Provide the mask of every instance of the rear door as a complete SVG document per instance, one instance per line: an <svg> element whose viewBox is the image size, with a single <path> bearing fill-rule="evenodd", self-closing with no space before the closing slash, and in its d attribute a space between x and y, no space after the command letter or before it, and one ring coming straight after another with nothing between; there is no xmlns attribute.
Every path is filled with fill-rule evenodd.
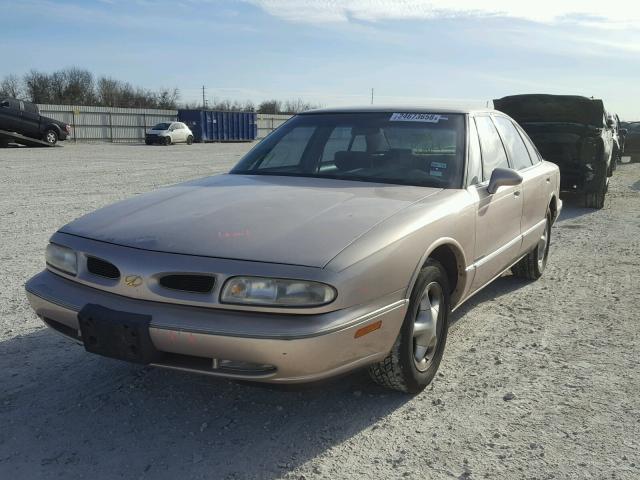
<svg viewBox="0 0 640 480"><path fill-rule="evenodd" d="M40 135L40 116L37 108L35 104L29 102L25 102L21 101L20 104L21 107L22 121L24 133L26 135L38 138Z"/></svg>
<svg viewBox="0 0 640 480"><path fill-rule="evenodd" d="M521 247L521 221L523 205L522 185L501 187L492 195L487 190L491 174L495 168L509 168L510 166L503 143L489 113L475 116L475 123L480 141L482 164L482 181L469 189L477 198L476 235L474 267L476 271L472 285L473 290L481 288L508 267L518 257Z"/></svg>

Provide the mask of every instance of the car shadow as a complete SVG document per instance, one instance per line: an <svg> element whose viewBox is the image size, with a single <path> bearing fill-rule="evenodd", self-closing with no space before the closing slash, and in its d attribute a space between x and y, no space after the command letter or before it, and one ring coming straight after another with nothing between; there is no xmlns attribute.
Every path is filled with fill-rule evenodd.
<svg viewBox="0 0 640 480"><path fill-rule="evenodd" d="M478 305L490 300L494 300L526 286L532 283L527 280L515 277L509 273L505 273L467 300L457 309L450 315L450 326L454 326L459 322Z"/></svg>
<svg viewBox="0 0 640 480"><path fill-rule="evenodd" d="M372 383L364 371L313 384L285 386L236 382L218 378L134 365L86 353L83 348L44 328L0 343L0 479L10 472L14 478L62 477L66 479L85 478L172 478L271 479L286 477L293 470L303 465L316 476L331 476L331 472L322 472L314 461L335 446L384 426L385 418L407 405L415 397L384 389ZM499 298L531 283L505 273L470 299L451 315L452 326L472 317L466 315L482 302ZM428 429L428 421L421 426Z"/></svg>
<svg viewBox="0 0 640 480"><path fill-rule="evenodd" d="M596 209L584 207L584 195L575 193L567 193L561 193L561 198L563 202L563 207L560 216L557 221L557 223L593 214L598 211Z"/></svg>
<svg viewBox="0 0 640 480"><path fill-rule="evenodd" d="M46 329L0 342L0 477L5 478L80 478L280 478L293 469L318 457L331 448L372 427L410 400L411 396L386 390L371 383L362 371L324 383L291 387L263 386L134 365L88 354L82 348Z"/></svg>

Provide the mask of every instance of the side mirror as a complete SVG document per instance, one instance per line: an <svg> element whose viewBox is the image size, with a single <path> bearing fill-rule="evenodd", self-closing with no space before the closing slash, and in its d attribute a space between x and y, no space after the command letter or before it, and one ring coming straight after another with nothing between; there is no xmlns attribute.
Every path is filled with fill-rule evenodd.
<svg viewBox="0 0 640 480"><path fill-rule="evenodd" d="M492 173L487 190L490 194L494 194L500 186L513 186L521 184L523 180L522 176L515 170L507 168L495 168Z"/></svg>
<svg viewBox="0 0 640 480"><path fill-rule="evenodd" d="M619 134L620 133L623 135L627 135L628 131L626 128L623 128L619 130Z"/></svg>

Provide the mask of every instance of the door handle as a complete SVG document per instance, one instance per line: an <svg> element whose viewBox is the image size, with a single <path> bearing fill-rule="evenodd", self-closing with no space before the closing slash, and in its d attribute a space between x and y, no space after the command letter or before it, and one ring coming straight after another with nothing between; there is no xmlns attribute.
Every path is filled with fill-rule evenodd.
<svg viewBox="0 0 640 480"><path fill-rule="evenodd" d="M515 191L514 194L515 197L519 197L521 193L520 191Z"/></svg>
<svg viewBox="0 0 640 480"><path fill-rule="evenodd" d="M547 177L546 180L547 183L550 183L550 177Z"/></svg>

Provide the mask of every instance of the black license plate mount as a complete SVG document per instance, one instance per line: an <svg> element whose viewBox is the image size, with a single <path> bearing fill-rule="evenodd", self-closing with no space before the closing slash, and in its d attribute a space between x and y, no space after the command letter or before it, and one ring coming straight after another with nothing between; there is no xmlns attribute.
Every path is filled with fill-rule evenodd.
<svg viewBox="0 0 640 480"><path fill-rule="evenodd" d="M150 338L149 327L151 320L151 316L147 315L114 310L95 304L87 304L78 314L79 326L85 349L89 352L112 358L123 360L134 363L147 364L154 362L160 357L160 353L154 346Z"/></svg>

